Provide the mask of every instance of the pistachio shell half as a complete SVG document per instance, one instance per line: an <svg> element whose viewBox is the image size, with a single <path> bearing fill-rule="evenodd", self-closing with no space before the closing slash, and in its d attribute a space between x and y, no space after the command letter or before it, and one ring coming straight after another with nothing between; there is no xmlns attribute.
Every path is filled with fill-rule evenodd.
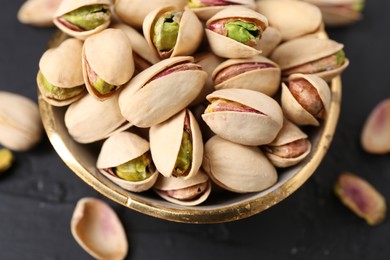
<svg viewBox="0 0 390 260"><path fill-rule="evenodd" d="M257 147L246 146L230 142L214 135L205 145L205 152L202 167L214 182L219 186L230 191L239 193L256 192L264 190L276 183L278 177L276 170L264 155L261 150Z"/></svg>
<svg viewBox="0 0 390 260"><path fill-rule="evenodd" d="M74 210L71 221L71 231L73 236L80 246L93 257L97 259L101 259L120 260L126 257L128 250L128 244L126 234L122 224L118 217L111 207L101 200L93 198L84 198L79 200Z"/></svg>
<svg viewBox="0 0 390 260"><path fill-rule="evenodd" d="M282 127L283 123L283 116L282 111L278 103L270 97L262 93L256 91L244 89L220 89L207 96L207 100L211 102L202 117L212 131L221 137L236 143L247 145L257 145L268 144L275 138Z"/></svg>
<svg viewBox="0 0 390 260"><path fill-rule="evenodd" d="M53 16L56 11L63 0L28 0L23 3L18 12L17 15L18 20L22 23L37 26L44 27L48 27L53 26Z"/></svg>

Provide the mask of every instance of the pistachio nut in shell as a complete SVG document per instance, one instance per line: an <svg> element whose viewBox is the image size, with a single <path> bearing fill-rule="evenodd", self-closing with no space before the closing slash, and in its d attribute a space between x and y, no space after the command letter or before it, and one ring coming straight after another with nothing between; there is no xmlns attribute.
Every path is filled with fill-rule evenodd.
<svg viewBox="0 0 390 260"><path fill-rule="evenodd" d="M121 114L118 104L118 93L111 98L101 102L90 95L87 95L70 105L67 110L64 117L65 124L71 137L78 143L92 143L106 138L116 132L120 132L132 126Z"/></svg>
<svg viewBox="0 0 390 260"><path fill-rule="evenodd" d="M384 154L390 152L390 99L385 99L375 106L367 118L362 131L361 136L361 144L364 150L367 152L375 154Z"/></svg>
<svg viewBox="0 0 390 260"><path fill-rule="evenodd" d="M136 126L143 128L150 127L166 120L188 106L200 93L207 79L207 73L202 70L200 66L193 63L194 59L191 57L176 57L164 60L143 71L131 80L120 93L119 98L119 104L122 115L129 121Z"/></svg>
<svg viewBox="0 0 390 260"><path fill-rule="evenodd" d="M53 22L60 30L69 35L79 39L84 40L88 37L105 29L108 27L111 21L110 0L63 0L54 15Z"/></svg>
<svg viewBox="0 0 390 260"><path fill-rule="evenodd" d="M268 21L266 17L255 11L241 6L235 6L233 7L228 7L219 12L208 20L206 23L206 34L212 51L218 56L226 58L246 58L258 55L262 52L257 49L258 43L262 36L262 34L268 25Z"/></svg>
<svg viewBox="0 0 390 260"><path fill-rule="evenodd" d="M194 177L189 179L170 177L165 177L160 175L153 189L159 196L166 200L175 204L186 206L193 206L198 205L202 203L207 199L211 192L212 187L211 182L208 175L204 173L200 168L199 171Z"/></svg>
<svg viewBox="0 0 390 260"><path fill-rule="evenodd" d="M203 145L202 134L195 118L189 109L185 109L169 119L157 125L151 127L149 136L150 140L151 151L152 157L157 169L163 176L168 177L172 176L177 177L182 177L185 179L190 179L197 173L201 165L203 156Z"/></svg>
<svg viewBox="0 0 390 260"><path fill-rule="evenodd" d="M257 1L257 11L267 17L269 25L277 29L281 32L283 40L286 41L308 34L315 32L320 26L322 22L322 17L321 12L317 6L300 1L283 1L267 0Z"/></svg>
<svg viewBox="0 0 390 260"><path fill-rule="evenodd" d="M33 101L20 95L4 91L0 91L0 144L9 149L15 151L27 151L37 144L41 140L42 134L42 125L38 107Z"/></svg>
<svg viewBox="0 0 390 260"><path fill-rule="evenodd" d="M298 125L310 125L319 126L319 119L325 119L329 112L331 100L331 90L327 83L321 78L315 75L293 74L288 79L288 83L282 83L281 104L284 114L289 120Z"/></svg>
<svg viewBox="0 0 390 260"><path fill-rule="evenodd" d="M3 148L1 149L0 150L0 174L4 172L10 168L11 168L12 164L13 164L14 158L13 154L10 150Z"/></svg>
<svg viewBox="0 0 390 260"><path fill-rule="evenodd" d="M53 26L53 16L56 11L63 0L28 0L23 3L18 12L17 15L18 20L22 23L41 27L48 27Z"/></svg>
<svg viewBox="0 0 390 260"><path fill-rule="evenodd" d="M148 13L159 7L166 6L175 6L181 10L184 9L185 5L187 4L187 0L146 0L148 1L140 0L114 0L114 8L115 12L120 19L125 23L135 28L141 28L144 20Z"/></svg>
<svg viewBox="0 0 390 260"><path fill-rule="evenodd" d="M97 259L101 259L120 260L126 257L128 250L128 243L126 233L120 220L113 209L108 204L101 200L94 198L90 198L86 197L79 200L76 205L71 220L71 232L74 238L81 247L93 257Z"/></svg>
<svg viewBox="0 0 390 260"><path fill-rule="evenodd" d="M276 28L269 26L265 29L265 30L262 35L262 37L259 41L258 47L256 47L262 51L261 55L265 57L268 57L272 52L282 41L282 36L280 32Z"/></svg>
<svg viewBox="0 0 390 260"><path fill-rule="evenodd" d="M83 47L82 58L83 76L88 92L93 96L100 100L104 100L111 97L117 91L126 83L130 80L134 72L134 63L132 53L132 48L130 40L122 30L109 28L88 38L85 42Z"/></svg>
<svg viewBox="0 0 390 260"><path fill-rule="evenodd" d="M297 73L310 74L314 74L319 76L328 82L329 81L343 72L349 64L349 60L345 56L343 49L343 44L341 44L329 39L322 39L314 37L303 37L286 42L278 46L272 53L270 58L279 65L282 70L282 76L287 77L292 74Z"/></svg>
<svg viewBox="0 0 390 260"><path fill-rule="evenodd" d="M261 92L269 96L273 96L278 91L281 79L281 71L278 65L272 61L262 56L255 56L255 57L244 59L230 59L222 63L214 70L212 75L215 83L215 89L234 88L250 89Z"/></svg>
<svg viewBox="0 0 390 260"><path fill-rule="evenodd" d="M37 75L37 83L39 90L42 95L43 99L53 106L66 106L81 98L86 92L83 78L81 56L83 43L79 39L70 38L61 43L58 47L47 50L42 56L39 62L39 71Z"/></svg>
<svg viewBox="0 0 390 260"><path fill-rule="evenodd" d="M264 153L274 166L281 168L289 167L294 165L300 162L307 157L311 150L311 143L306 134L298 127L289 121L285 119L283 125L283 126L278 135L270 144L264 146L263 149Z"/></svg>
<svg viewBox="0 0 390 260"><path fill-rule="evenodd" d="M256 146L270 143L275 138L282 127L283 123L283 116L282 111L278 103L270 97L262 93L256 91L244 89L222 89L214 92L207 96L207 100L211 103L207 108L202 116L203 119L213 132L223 138L240 144Z"/></svg>
<svg viewBox="0 0 390 260"><path fill-rule="evenodd" d="M260 149L260 148L252 146L247 146L234 143L216 136L214 136L205 143L205 150L202 168L218 186L233 192L239 193L256 192L264 190L270 187L276 183L278 178L276 169L268 160Z"/></svg>
<svg viewBox="0 0 390 260"><path fill-rule="evenodd" d="M140 192L148 190L153 186L157 179L158 173L153 164L149 150L149 143L144 139L130 132L119 132L121 133L116 133L109 137L103 144L97 160L97 167L102 174L116 184L124 189L135 192Z"/></svg>
<svg viewBox="0 0 390 260"><path fill-rule="evenodd" d="M161 59L178 56L192 55L198 48L203 38L203 26L195 14L190 10L182 11L176 7L172 6L157 8L148 14L145 18L143 25L143 33L150 47L158 54Z"/></svg>

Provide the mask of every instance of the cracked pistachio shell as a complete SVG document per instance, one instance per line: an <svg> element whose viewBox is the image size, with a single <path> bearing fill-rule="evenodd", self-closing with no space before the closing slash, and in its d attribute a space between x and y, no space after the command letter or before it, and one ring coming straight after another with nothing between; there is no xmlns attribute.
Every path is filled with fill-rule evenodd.
<svg viewBox="0 0 390 260"><path fill-rule="evenodd" d="M235 88L255 90L256 91L261 92L269 96L273 96L278 90L281 79L281 71L278 65L272 61L262 56L255 56L255 57L244 59L231 59L226 61L222 63L214 70L212 75L214 80L220 71L228 67L235 65L243 64L248 63L263 63L270 64L274 67L267 68L257 69L241 73L216 85L215 84L215 89Z"/></svg>
<svg viewBox="0 0 390 260"><path fill-rule="evenodd" d="M142 128L153 126L166 120L188 106L199 94L202 89L207 78L207 73L201 70L193 70L177 71L154 80L150 81L156 75L173 66L184 63L194 61L192 57L176 57L164 60L143 71L135 77L128 83L124 87L119 96L119 104L122 115L133 124Z"/></svg>
<svg viewBox="0 0 390 260"><path fill-rule="evenodd" d="M270 26L274 27L281 32L283 40L286 41L314 32L320 27L322 20L321 12L317 6L300 1L295 1L281 0L277 1L273 0L263 0L257 2L257 11L267 17Z"/></svg>
<svg viewBox="0 0 390 260"><path fill-rule="evenodd" d="M53 85L60 88L72 88L84 85L83 73L82 72L81 56L83 43L77 39L72 38L66 40L57 47L48 50L44 53L39 62L39 69L43 76ZM55 106L66 106L81 98L85 94L85 90L78 95L65 100L59 100L49 97L49 93L47 93L38 74L37 79L37 84L41 93L43 98L49 103Z"/></svg>
<svg viewBox="0 0 390 260"><path fill-rule="evenodd" d="M289 89L285 83L282 83L281 104L284 113L287 118L292 122L298 125L308 125L319 126L319 121L311 114L301 106L291 93ZM290 81L296 79L302 78L309 82L317 91L318 94L322 101L324 107L325 113L325 119L329 111L331 100L331 92L329 87L327 83L321 78L315 75L301 74L293 74L287 79Z"/></svg>
<svg viewBox="0 0 390 260"><path fill-rule="evenodd" d="M303 37L286 42L278 46L272 53L270 58L279 65L282 71L311 62L321 59L334 54L343 49L343 44L341 44L329 39L322 39L314 37ZM333 78L341 74L346 68L349 64L348 58L345 60L341 67L335 69L317 73L313 74L322 78L326 81L329 81Z"/></svg>
<svg viewBox="0 0 390 260"><path fill-rule="evenodd" d="M23 96L4 91L0 91L0 144L9 149L15 151L26 151L30 149L40 141L42 136L42 126L38 106L31 100Z"/></svg>
<svg viewBox="0 0 390 260"><path fill-rule="evenodd" d="M150 189L156 181L158 177L158 172L157 170L148 178L142 181L135 182L122 179L107 172L104 169L116 167L140 156L149 151L149 143L144 139L130 132L120 132L111 136L104 142L97 160L97 167L102 174L116 184L124 189L135 192L141 192Z"/></svg>
<svg viewBox="0 0 390 260"><path fill-rule="evenodd" d="M211 48L213 52L217 55L221 57L228 58L246 58L254 56L261 54L261 50L251 47L219 34L210 30L206 28L205 30ZM261 34L265 30L268 25L268 21L266 17L259 13L253 10L244 7L238 6L232 6L224 9L209 19L206 23L206 27L211 23L218 20L232 18L243 18L251 20L255 22L262 30Z"/></svg>
<svg viewBox="0 0 390 260"><path fill-rule="evenodd" d="M151 127L149 136L150 138L151 153L156 167L160 173L166 177L172 176L180 148L183 136L184 123L187 112L191 131L192 155L191 167L189 173L182 179L188 179L193 178L198 171L201 165L203 156L203 143L201 131L197 122L190 110L186 109L166 121L157 125Z"/></svg>
<svg viewBox="0 0 390 260"><path fill-rule="evenodd" d="M103 201L95 198L81 198L78 202L74 210L71 220L71 232L74 238L83 249L96 259L101 259L120 260L126 257L128 250L128 243L126 233L120 220L113 209Z"/></svg>
<svg viewBox="0 0 390 260"><path fill-rule="evenodd" d="M84 80L88 91L90 94L100 100L104 100L111 97L119 88L130 80L134 72L134 63L131 42L125 33L119 29L107 29L99 33L89 37L84 43L82 55L82 63ZM86 63L87 61L91 68L101 79L110 84L118 87L116 90L104 95L100 94L91 84L88 77L88 71Z"/></svg>
<svg viewBox="0 0 390 260"><path fill-rule="evenodd" d="M180 20L178 34L176 43L172 50L170 57L183 56L188 55L192 55L196 51L200 44L203 38L203 27L201 23L197 17L192 10L188 10L182 11L182 16ZM146 16L143 25L143 32L146 40L147 40L149 47L155 51L158 56L159 52L156 48L153 42L153 30L156 22L160 16L167 12L174 11L180 11L177 7L172 6L168 6L155 9Z"/></svg>
<svg viewBox="0 0 390 260"><path fill-rule="evenodd" d="M156 183L153 188L156 193L161 197L166 200L175 204L186 206L193 206L198 205L205 201L208 197L210 195L212 186L208 175L204 173L200 168L199 171L194 177L189 179L170 177L165 177L160 175ZM184 201L173 198L161 193L159 190L167 191L172 190L176 190L188 188L195 185L201 184L207 182L208 186L205 192L198 198L194 200Z"/></svg>
<svg viewBox="0 0 390 260"><path fill-rule="evenodd" d="M118 104L118 95L116 94L111 98L102 102L97 100L90 95L87 95L70 105L65 114L64 120L69 133L76 142L83 143L92 143L106 138L113 134L113 133L122 131L130 127L132 125L121 115Z"/></svg>
<svg viewBox="0 0 390 260"><path fill-rule="evenodd" d="M136 28L141 28L144 20L147 15L152 11L157 8L163 6L175 6L181 10L184 8L188 1L189 0L146 0L148 1L142 0L116 0L114 3L114 8L115 12L121 20L127 24L132 26Z"/></svg>
<svg viewBox="0 0 390 260"><path fill-rule="evenodd" d="M263 33L257 48L262 50L261 56L268 57L272 52L282 41L282 36L280 32L280 31L273 27L269 26L268 26Z"/></svg>
<svg viewBox="0 0 390 260"><path fill-rule="evenodd" d="M258 147L246 146L230 142L214 135L205 145L205 152L202 167L214 182L219 186L230 191L238 193L257 192L267 189L276 183L278 178L276 169L268 160Z"/></svg>
<svg viewBox="0 0 390 260"><path fill-rule="evenodd" d="M301 129L294 124L289 121L285 119L283 125L283 126L278 135L268 146L282 146L301 139L306 139L309 137ZM299 163L310 153L311 149L311 144L309 141L309 148L302 154L297 157L291 158L283 158L276 155L272 153L265 151L265 154L274 166L282 168L289 167Z"/></svg>
<svg viewBox="0 0 390 260"><path fill-rule="evenodd" d="M282 111L278 103L270 97L262 93L256 91L244 89L220 89L207 96L207 100L211 101L215 99L224 99L238 103L259 111L261 114L250 112L240 112L230 111L212 112L203 114L202 118L214 133L223 138L239 144L256 146L270 143L275 138L282 127L283 123L283 116Z"/></svg>
<svg viewBox="0 0 390 260"><path fill-rule="evenodd" d="M18 12L17 15L18 20L22 23L42 27L49 27L53 26L53 16L56 11L63 0L28 0L23 3Z"/></svg>
<svg viewBox="0 0 390 260"><path fill-rule="evenodd" d="M102 31L108 27L110 23L110 18L108 21L92 30L84 31L80 31L82 32L72 30L65 26L56 19L61 16L77 9L84 6L100 4L105 5L109 8L110 4L110 0L63 0L56 12L55 12L53 21L56 26L62 31L67 34L76 38L83 40L87 39L90 36L97 33Z"/></svg>

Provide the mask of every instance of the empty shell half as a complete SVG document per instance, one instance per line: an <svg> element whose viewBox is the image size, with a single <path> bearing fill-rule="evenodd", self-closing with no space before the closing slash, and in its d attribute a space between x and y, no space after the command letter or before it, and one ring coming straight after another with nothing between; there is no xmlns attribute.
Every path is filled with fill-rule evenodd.
<svg viewBox="0 0 390 260"><path fill-rule="evenodd" d="M213 136L205 145L205 152L202 167L204 170L217 185L227 190L239 193L256 192L264 190L270 187L276 183L278 177L275 167L270 163L261 150L257 147L241 145L223 139L217 136Z"/></svg>
<svg viewBox="0 0 390 260"><path fill-rule="evenodd" d="M141 137L129 132L120 132L109 137L103 144L97 160L97 167L101 173L113 182L124 189L135 192L141 192L150 189L156 181L158 176L158 172L155 168L149 150L149 143Z"/></svg>
<svg viewBox="0 0 390 260"><path fill-rule="evenodd" d="M198 171L201 165L203 156L203 143L201 131L197 122L190 110L186 109L169 119L150 128L150 142L152 157L158 171L166 177L174 176L175 177L182 177L186 179L192 178Z"/></svg>
<svg viewBox="0 0 390 260"><path fill-rule="evenodd" d="M207 108L202 116L203 119L214 133L225 139L241 144L248 145L258 145L267 144L273 141L282 127L283 123L283 116L282 111L278 103L270 97L262 93L256 91L244 89L222 89L214 92L207 96L207 100L211 103Z"/></svg>

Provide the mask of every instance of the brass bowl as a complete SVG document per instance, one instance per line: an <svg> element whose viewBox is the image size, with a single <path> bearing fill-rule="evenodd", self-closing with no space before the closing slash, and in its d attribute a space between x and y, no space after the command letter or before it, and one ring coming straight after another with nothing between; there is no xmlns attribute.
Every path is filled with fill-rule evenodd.
<svg viewBox="0 0 390 260"><path fill-rule="evenodd" d="M235 194L223 191L213 191L208 200L203 204L193 207L185 207L164 201L151 191L138 194L127 191L113 183L99 172L95 166L99 149L93 145L83 145L76 142L69 135L64 123L65 108L54 107L49 104L38 94L41 117L47 134L56 151L69 168L85 182L106 197L129 208L148 215L167 220L188 223L215 223L232 221L249 217L269 208L283 200L294 192L313 174L325 155L331 143L336 127L339 115L342 89L341 80L339 76L331 81L332 98L329 115L319 128L313 129L309 135L313 146L311 154L302 162L295 166L279 172L279 180L274 186L262 192L243 194Z"/></svg>

